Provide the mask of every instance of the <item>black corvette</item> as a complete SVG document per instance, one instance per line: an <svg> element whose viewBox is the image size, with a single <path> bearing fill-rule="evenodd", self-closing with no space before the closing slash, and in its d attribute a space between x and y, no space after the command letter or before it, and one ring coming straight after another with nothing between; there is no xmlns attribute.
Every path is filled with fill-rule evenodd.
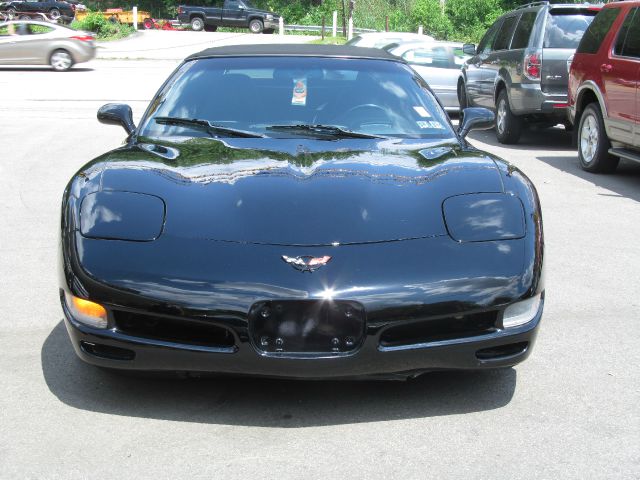
<svg viewBox="0 0 640 480"><path fill-rule="evenodd" d="M483 109L467 109L457 132L426 84L403 61L377 50L362 47L278 46L213 48L187 58L162 86L136 128L128 105L107 104L97 113L101 122L122 125L129 134L125 145L85 164L69 183L62 202L60 273L60 294L67 328L75 351L82 360L102 367L152 371L207 372L305 378L381 376L389 378L411 377L430 370L506 367L523 361L531 352L543 310L543 236L541 212L535 188L525 175L505 161L471 147L464 139L469 130L493 126L493 113Z"/></svg>

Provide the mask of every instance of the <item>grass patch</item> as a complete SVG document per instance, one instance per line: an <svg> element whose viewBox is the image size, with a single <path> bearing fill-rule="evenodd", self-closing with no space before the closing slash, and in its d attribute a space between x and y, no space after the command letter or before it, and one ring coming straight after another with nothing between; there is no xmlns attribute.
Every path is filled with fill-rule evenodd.
<svg viewBox="0 0 640 480"><path fill-rule="evenodd" d="M324 40L320 39L314 40L308 43L314 44L335 45L341 45L345 43L346 43L347 39L345 37L341 36L332 37L330 36L326 36Z"/></svg>
<svg viewBox="0 0 640 480"><path fill-rule="evenodd" d="M121 39L128 36L135 32L133 26L110 21L99 12L92 12L80 21L75 20L71 23L70 27L74 29L87 31L95 33L98 40L104 41Z"/></svg>

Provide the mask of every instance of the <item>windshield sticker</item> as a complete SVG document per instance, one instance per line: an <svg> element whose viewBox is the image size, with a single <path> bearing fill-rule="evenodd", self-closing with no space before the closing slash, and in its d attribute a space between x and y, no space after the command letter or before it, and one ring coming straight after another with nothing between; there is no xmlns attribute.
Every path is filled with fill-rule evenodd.
<svg viewBox="0 0 640 480"><path fill-rule="evenodd" d="M424 107L420 106L414 106L413 108L420 117L427 118L431 118L431 117Z"/></svg>
<svg viewBox="0 0 640 480"><path fill-rule="evenodd" d="M307 79L305 78L293 79L294 84L293 89L292 101L291 104L294 105L305 106L307 98Z"/></svg>
<svg viewBox="0 0 640 480"><path fill-rule="evenodd" d="M444 126L440 123L436 121L417 121L416 124L422 129L444 129Z"/></svg>

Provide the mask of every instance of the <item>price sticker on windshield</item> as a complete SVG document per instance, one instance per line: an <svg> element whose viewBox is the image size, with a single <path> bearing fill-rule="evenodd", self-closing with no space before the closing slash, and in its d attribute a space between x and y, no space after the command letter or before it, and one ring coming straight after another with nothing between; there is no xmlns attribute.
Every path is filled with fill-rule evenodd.
<svg viewBox="0 0 640 480"><path fill-rule="evenodd" d="M307 79L305 78L293 79L293 86L292 105L306 106L307 97Z"/></svg>

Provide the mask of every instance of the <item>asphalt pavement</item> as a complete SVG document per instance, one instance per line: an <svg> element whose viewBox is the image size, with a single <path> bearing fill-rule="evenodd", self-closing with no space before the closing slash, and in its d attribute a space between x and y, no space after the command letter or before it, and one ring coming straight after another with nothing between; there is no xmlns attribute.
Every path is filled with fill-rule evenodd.
<svg viewBox="0 0 640 480"><path fill-rule="evenodd" d="M64 74L41 69L0 68L0 219L0 346L0 478L105 478L319 478L640 479L640 296L640 166L624 162L614 176L582 173L566 132L560 128L530 132L514 147L499 146L492 131L471 134L473 144L512 161L534 180L541 197L546 239L546 306L538 340L530 359L513 369L475 373L433 373L410 382L301 382L236 378L175 380L122 377L81 363L74 355L61 319L56 268L60 201L66 182L86 161L123 143L124 130L99 124L94 115L102 103L128 101L136 117L178 61L95 60Z"/></svg>

